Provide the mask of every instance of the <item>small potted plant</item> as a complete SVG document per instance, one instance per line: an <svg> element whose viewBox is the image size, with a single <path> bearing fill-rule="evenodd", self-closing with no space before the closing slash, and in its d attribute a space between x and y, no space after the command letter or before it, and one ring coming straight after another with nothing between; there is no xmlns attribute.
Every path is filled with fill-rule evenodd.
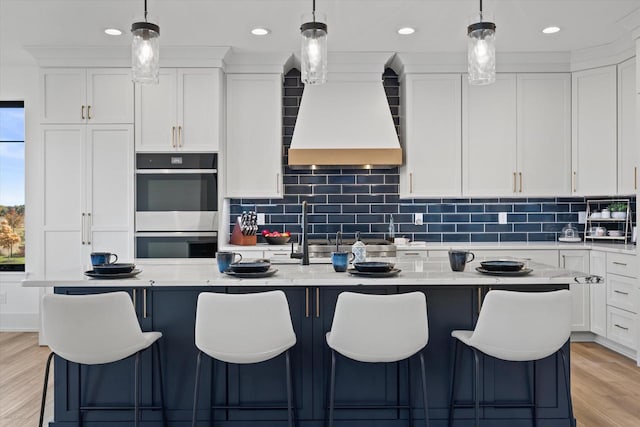
<svg viewBox="0 0 640 427"><path fill-rule="evenodd" d="M626 219L627 211L627 204L622 202L617 202L609 205L609 208L611 212L611 217L615 219Z"/></svg>

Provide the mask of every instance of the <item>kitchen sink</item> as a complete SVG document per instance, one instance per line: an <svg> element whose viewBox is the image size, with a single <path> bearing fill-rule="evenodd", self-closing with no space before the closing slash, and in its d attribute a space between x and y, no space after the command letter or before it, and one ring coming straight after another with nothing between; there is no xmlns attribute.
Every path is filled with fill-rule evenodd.
<svg viewBox="0 0 640 427"><path fill-rule="evenodd" d="M382 244L378 244L372 243L366 244L366 251L367 257L373 257L377 258L384 257L396 257L396 246L385 242ZM309 258L330 258L332 252L336 251L336 244L309 244ZM351 244L343 244L338 246L339 251L347 252L351 252L352 246Z"/></svg>

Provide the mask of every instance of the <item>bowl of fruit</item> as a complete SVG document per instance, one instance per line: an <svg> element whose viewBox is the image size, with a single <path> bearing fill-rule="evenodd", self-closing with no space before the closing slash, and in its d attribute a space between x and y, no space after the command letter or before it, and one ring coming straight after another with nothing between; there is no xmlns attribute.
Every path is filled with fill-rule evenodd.
<svg viewBox="0 0 640 427"><path fill-rule="evenodd" d="M288 243L292 235L287 231L281 233L277 231L270 232L270 231L265 229L261 233L263 237L267 242L268 244L275 245L283 245Z"/></svg>

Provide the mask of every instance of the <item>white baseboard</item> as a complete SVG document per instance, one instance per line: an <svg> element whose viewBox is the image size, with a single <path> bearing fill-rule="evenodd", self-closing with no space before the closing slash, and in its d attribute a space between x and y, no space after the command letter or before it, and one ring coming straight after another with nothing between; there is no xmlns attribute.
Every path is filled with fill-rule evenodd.
<svg viewBox="0 0 640 427"><path fill-rule="evenodd" d="M570 337L571 342L594 342L599 344L617 353L636 361L637 353L636 351L625 346L619 344L610 340L605 337L589 332L572 332Z"/></svg>
<svg viewBox="0 0 640 427"><path fill-rule="evenodd" d="M38 332L40 325L39 313L0 313L0 332Z"/></svg>

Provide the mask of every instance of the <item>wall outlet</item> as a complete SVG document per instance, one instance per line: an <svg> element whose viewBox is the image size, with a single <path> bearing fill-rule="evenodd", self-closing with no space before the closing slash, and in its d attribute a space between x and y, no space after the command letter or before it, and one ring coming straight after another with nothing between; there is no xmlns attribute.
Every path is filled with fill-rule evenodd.
<svg viewBox="0 0 640 427"><path fill-rule="evenodd" d="M501 224L507 224L507 213L505 212L499 212L498 217L498 223Z"/></svg>
<svg viewBox="0 0 640 427"><path fill-rule="evenodd" d="M265 213L257 213L257 225L265 225L266 220L265 217Z"/></svg>
<svg viewBox="0 0 640 427"><path fill-rule="evenodd" d="M421 213L414 213L414 225L423 225L423 214Z"/></svg>
<svg viewBox="0 0 640 427"><path fill-rule="evenodd" d="M578 223L581 224L585 224L586 222L586 211L579 211L578 214Z"/></svg>

